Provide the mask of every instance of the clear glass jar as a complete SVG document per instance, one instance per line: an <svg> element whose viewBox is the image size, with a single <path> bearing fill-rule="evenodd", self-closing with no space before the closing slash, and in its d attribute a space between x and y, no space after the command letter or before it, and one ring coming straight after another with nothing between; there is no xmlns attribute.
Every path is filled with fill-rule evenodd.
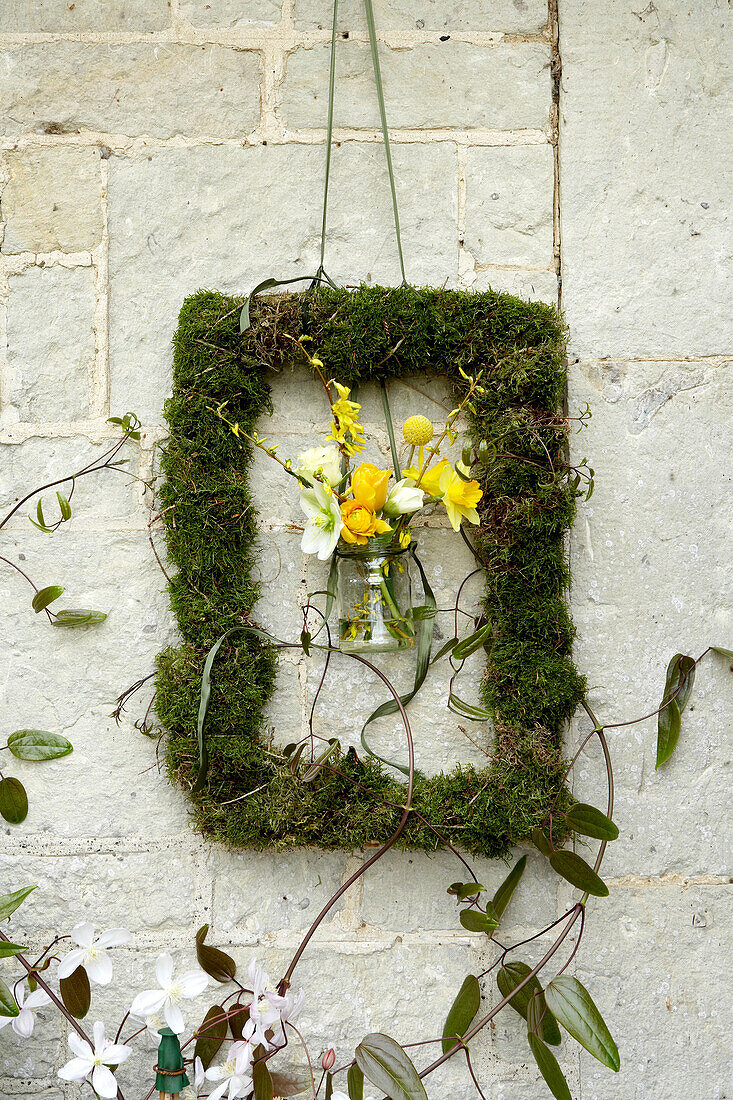
<svg viewBox="0 0 733 1100"><path fill-rule="evenodd" d="M367 546L350 549L340 547L336 550L337 562L337 582L336 601L339 631L339 643L342 651L363 653L396 651L412 647L415 643L412 604L412 587L410 571L411 554L405 549L371 549Z"/></svg>

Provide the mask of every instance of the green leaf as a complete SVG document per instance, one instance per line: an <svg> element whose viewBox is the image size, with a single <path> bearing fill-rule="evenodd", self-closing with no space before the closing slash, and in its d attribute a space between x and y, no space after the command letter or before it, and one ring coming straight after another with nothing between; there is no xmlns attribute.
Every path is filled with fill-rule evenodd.
<svg viewBox="0 0 733 1100"><path fill-rule="evenodd" d="M88 975L84 967L79 965L72 974L65 978L60 979L59 986L62 999L65 1006L72 1016L78 1019L83 1019L88 1013L91 1002L91 990Z"/></svg>
<svg viewBox="0 0 733 1100"><path fill-rule="evenodd" d="M23 784L17 779L13 777L8 777L0 780L0 814L8 822L12 824L19 824L26 818L28 811L28 798Z"/></svg>
<svg viewBox="0 0 733 1100"><path fill-rule="evenodd" d="M365 1037L355 1050L356 1062L366 1078L392 1100L427 1100L426 1091L412 1062L404 1050L395 1040L384 1034L373 1033Z"/></svg>
<svg viewBox="0 0 733 1100"><path fill-rule="evenodd" d="M586 893L599 897L608 896L609 892L608 887L587 862L575 853L560 848L554 852L550 858L550 864L556 872L569 882Z"/></svg>
<svg viewBox="0 0 733 1100"><path fill-rule="evenodd" d="M671 700L658 715L658 726L657 749L655 769L659 767L671 757L676 747L681 730L681 713L676 700Z"/></svg>
<svg viewBox="0 0 733 1100"><path fill-rule="evenodd" d="M38 613L45 609L49 604L61 596L66 588L59 586L48 586L37 591L32 600L32 607L35 612Z"/></svg>
<svg viewBox="0 0 733 1100"><path fill-rule="evenodd" d="M207 1012L196 1034L196 1040L193 1058L200 1057L205 1070L208 1068L222 1045L227 1035L228 1025L225 1009L220 1005L213 1005ZM210 1023L213 1019L216 1023Z"/></svg>
<svg viewBox="0 0 733 1100"><path fill-rule="evenodd" d="M29 894L37 888L36 885L27 887L6 895L0 896L0 920L5 920L15 912Z"/></svg>
<svg viewBox="0 0 733 1100"><path fill-rule="evenodd" d="M0 958L15 956L28 949L27 947L4 941L0 941Z"/></svg>
<svg viewBox="0 0 733 1100"><path fill-rule="evenodd" d="M452 884L447 890L447 894L456 896L457 900L462 901L470 897L476 896L480 893L486 891L486 887L478 883L474 882L465 883L457 882Z"/></svg>
<svg viewBox="0 0 733 1100"><path fill-rule="evenodd" d="M312 639L312 635L307 631L303 630L300 637L301 645L306 656L310 656L310 647Z"/></svg>
<svg viewBox="0 0 733 1100"><path fill-rule="evenodd" d="M493 909L497 918L500 918L511 898L521 878L525 868L527 859L526 854L520 858L511 871L496 891L492 903Z"/></svg>
<svg viewBox="0 0 733 1100"><path fill-rule="evenodd" d="M492 716L488 709L476 706L467 702L451 692L448 701L448 709L466 719L472 721L488 721Z"/></svg>
<svg viewBox="0 0 733 1100"><path fill-rule="evenodd" d="M348 1093L350 1100L363 1100L364 1080L364 1075L358 1065L354 1063L349 1068L347 1075L347 1083Z"/></svg>
<svg viewBox="0 0 733 1100"><path fill-rule="evenodd" d="M519 960L503 964L497 975L497 984L503 998L509 996L531 971L531 967ZM517 991L508 1003L526 1021L530 1002L537 993L541 997L540 1008L546 1008L544 996L538 977L534 975L522 988ZM544 1041L553 1045L560 1045L561 1036L557 1021L548 1009L543 1015L541 1031Z"/></svg>
<svg viewBox="0 0 733 1100"><path fill-rule="evenodd" d="M69 754L73 751L73 746L64 736L45 731L30 729L21 729L10 734L7 743L12 754L20 759L31 761L39 761L59 758Z"/></svg>
<svg viewBox="0 0 733 1100"><path fill-rule="evenodd" d="M733 659L733 650L720 647L716 646L711 647L712 651L725 657L729 659Z"/></svg>
<svg viewBox="0 0 733 1100"><path fill-rule="evenodd" d="M527 1036L530 1048L542 1076L556 1100L573 1100L564 1076L554 1055L540 1038L530 1030Z"/></svg>
<svg viewBox="0 0 733 1100"><path fill-rule="evenodd" d="M620 1068L620 1058L618 1049L601 1015L588 992L576 978L563 975L551 981L546 990L545 994L548 1005L559 1022L589 1053L609 1068L617 1072Z"/></svg>
<svg viewBox="0 0 733 1100"><path fill-rule="evenodd" d="M675 654L668 665L664 692L658 715L658 727L656 769L666 762L673 754L678 741L681 729L681 717L691 693L695 675L695 663L693 658L682 654Z"/></svg>
<svg viewBox="0 0 733 1100"><path fill-rule="evenodd" d="M339 739L334 737L329 739L329 746L321 752L303 774L300 778L302 783L308 783L317 777L323 766L339 749Z"/></svg>
<svg viewBox="0 0 733 1100"><path fill-rule="evenodd" d="M465 979L458 993L448 1014L443 1030L442 1050L445 1054L454 1046L457 1038L462 1038L472 1023L479 1009L481 996L478 979L472 975L468 975Z"/></svg>
<svg viewBox="0 0 733 1100"><path fill-rule="evenodd" d="M266 1063L264 1060L254 1062L252 1075L254 1088L254 1100L273 1100L273 1084L271 1076Z"/></svg>
<svg viewBox="0 0 733 1100"><path fill-rule="evenodd" d="M452 655L456 660L463 660L472 654L487 643L491 637L493 626L491 623L487 623L473 634L467 638L461 641L453 648Z"/></svg>
<svg viewBox="0 0 733 1100"><path fill-rule="evenodd" d="M250 1017L250 1010L249 1005L244 1005L240 1002L236 1002L229 1010L229 1026L233 1037L235 1041L242 1041L244 1027Z"/></svg>
<svg viewBox="0 0 733 1100"><path fill-rule="evenodd" d="M566 814L566 821L568 825L574 832L597 839L608 841L612 841L618 838L619 832L618 827L608 817L595 807L582 803L575 803Z"/></svg>
<svg viewBox="0 0 733 1100"><path fill-rule="evenodd" d="M531 831L531 839L536 848L544 855L549 858L552 854L553 850L547 837L541 829L536 828Z"/></svg>
<svg viewBox="0 0 733 1100"><path fill-rule="evenodd" d="M56 617L52 625L56 627L74 627L98 624L106 620L107 614L97 611L85 609L63 609L56 613Z"/></svg>
<svg viewBox="0 0 733 1100"><path fill-rule="evenodd" d="M486 913L473 909L464 909L460 914L459 918L461 925L469 931L482 932L491 935L498 925L498 920L490 912Z"/></svg>
<svg viewBox="0 0 733 1100"><path fill-rule="evenodd" d="M0 1017L19 1017L20 1010L11 991L4 981L0 978Z"/></svg>
<svg viewBox="0 0 733 1100"><path fill-rule="evenodd" d="M57 490L56 494L62 518L62 520L66 521L70 519L72 513L70 504L68 499Z"/></svg>
<svg viewBox="0 0 733 1100"><path fill-rule="evenodd" d="M197 931L195 939L197 959L201 968L218 982L224 984L232 981L236 973L236 963L229 955L219 949L209 945L204 942L210 926L206 924Z"/></svg>

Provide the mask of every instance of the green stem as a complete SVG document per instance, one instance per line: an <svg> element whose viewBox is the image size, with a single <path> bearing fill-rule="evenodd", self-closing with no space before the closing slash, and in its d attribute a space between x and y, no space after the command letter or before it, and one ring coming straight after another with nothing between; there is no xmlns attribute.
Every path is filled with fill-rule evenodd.
<svg viewBox="0 0 733 1100"><path fill-rule="evenodd" d="M402 477L399 462L389 401L386 381L381 379L380 384L382 400L387 428L394 470L396 481L400 481Z"/></svg>

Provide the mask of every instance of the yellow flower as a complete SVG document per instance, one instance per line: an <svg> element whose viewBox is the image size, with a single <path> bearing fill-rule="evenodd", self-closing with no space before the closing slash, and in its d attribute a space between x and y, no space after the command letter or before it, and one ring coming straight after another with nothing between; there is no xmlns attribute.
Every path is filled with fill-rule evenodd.
<svg viewBox="0 0 733 1100"><path fill-rule="evenodd" d="M351 500L341 504L341 515L344 525L340 535L348 544L365 545L372 535L391 532L392 528L384 521L377 518L373 511L359 500Z"/></svg>
<svg viewBox="0 0 733 1100"><path fill-rule="evenodd" d="M331 434L325 438L336 441L350 456L364 450L363 429L357 418L361 405L349 400L350 389L334 381L334 384L339 395L338 400L333 403L332 408Z"/></svg>
<svg viewBox="0 0 733 1100"><path fill-rule="evenodd" d="M406 442L413 446L423 446L429 442L433 437L434 432L433 425L427 417L420 415L415 415L410 417L404 422L403 429L403 436Z"/></svg>
<svg viewBox="0 0 733 1100"><path fill-rule="evenodd" d="M406 549L411 543L412 539L409 530L403 530L399 536L399 544L402 549Z"/></svg>
<svg viewBox="0 0 733 1100"><path fill-rule="evenodd" d="M391 475L389 471L380 471L373 463L363 462L355 469L351 479L351 488L354 498L375 512L380 511L384 506L388 493L388 482Z"/></svg>
<svg viewBox="0 0 733 1100"><path fill-rule="evenodd" d="M447 459L443 458L434 466L427 469L419 482L419 487L424 490L427 495L435 497L442 497L441 478L449 465ZM416 483L420 477L421 469L412 467L404 471L404 476Z"/></svg>
<svg viewBox="0 0 733 1100"><path fill-rule="evenodd" d="M478 524L480 520L476 507L482 496L482 491L478 482L474 480L466 481L451 467L441 473L442 498L451 524L455 531L459 530L462 518L466 519L473 524ZM456 464L464 473L468 474L468 468L462 463Z"/></svg>

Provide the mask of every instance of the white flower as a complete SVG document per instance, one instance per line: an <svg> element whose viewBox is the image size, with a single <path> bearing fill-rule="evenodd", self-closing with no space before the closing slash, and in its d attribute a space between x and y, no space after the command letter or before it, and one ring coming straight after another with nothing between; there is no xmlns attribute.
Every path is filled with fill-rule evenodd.
<svg viewBox="0 0 733 1100"><path fill-rule="evenodd" d="M185 1088L181 1094L181 1100L198 1100L199 1094L205 1083L205 1074L201 1058L197 1056L194 1063L194 1082Z"/></svg>
<svg viewBox="0 0 733 1100"><path fill-rule="evenodd" d="M211 1082L221 1082L209 1095L208 1100L218 1100L226 1096L227 1100L247 1096L252 1088L253 1082L249 1071L252 1059L252 1049L249 1042L236 1042L231 1045L228 1058L222 1065L211 1067L205 1071L205 1078Z"/></svg>
<svg viewBox="0 0 733 1100"><path fill-rule="evenodd" d="M338 484L342 477L340 466L340 454L336 446L312 447L298 455L298 464L293 470L313 486L315 479L313 475L319 471L328 483L333 486Z"/></svg>
<svg viewBox="0 0 733 1100"><path fill-rule="evenodd" d="M95 930L94 926L87 922L81 922L74 926L71 933L71 940L78 946L61 959L58 971L58 978L67 978L80 966L84 967L90 979L100 985L107 985L111 980L113 972L111 963L106 949L127 944L131 938L130 933L125 928L115 928L105 931L95 940L94 936Z"/></svg>
<svg viewBox="0 0 733 1100"><path fill-rule="evenodd" d="M113 1100L117 1095L117 1082L108 1066L118 1066L128 1058L132 1052L128 1046L114 1044L106 1040L104 1024L98 1021L93 1024L93 1034L94 1048L73 1031L68 1038L69 1047L76 1056L58 1071L58 1076L67 1081L82 1081L90 1077L92 1087L102 1100Z"/></svg>
<svg viewBox="0 0 733 1100"><path fill-rule="evenodd" d="M322 483L316 482L311 489L302 489L300 496L300 506L307 519L300 548L307 554L316 554L320 560L327 560L333 552L343 527L343 523L338 502L330 488Z"/></svg>
<svg viewBox="0 0 733 1100"><path fill-rule="evenodd" d="M250 1020L254 1026L253 1037L253 1042L262 1044L268 1049L273 1049L273 1044L266 1034L267 1030L280 1024L283 1011L292 1007L287 998L278 994L276 988L272 985L268 975L256 960L252 959L248 971L254 994L253 1000L250 1006Z"/></svg>
<svg viewBox="0 0 733 1100"><path fill-rule="evenodd" d="M383 513L389 517L396 517L400 515L414 513L423 506L424 494L423 490L414 486L414 482L409 479L405 478L395 484L391 489L384 504Z"/></svg>
<svg viewBox="0 0 733 1100"><path fill-rule="evenodd" d="M208 985L208 978L203 971L187 971L180 978L174 979L173 974L174 965L172 957L165 952L158 959L156 966L156 978L161 988L154 990L146 990L140 993L134 998L130 1011L134 1015L143 1019L154 1016L162 1011L166 1023L177 1035L185 1029L185 1022L180 1007L182 1000L195 998L201 994Z"/></svg>
<svg viewBox="0 0 733 1100"><path fill-rule="evenodd" d="M10 1024L14 1032L21 1038L29 1038L33 1032L35 1020L32 1010L51 1002L47 993L39 988L25 996L25 985L20 985L15 993L16 1002L20 1011L18 1017L10 1017L6 1016L0 1017L0 1030Z"/></svg>

